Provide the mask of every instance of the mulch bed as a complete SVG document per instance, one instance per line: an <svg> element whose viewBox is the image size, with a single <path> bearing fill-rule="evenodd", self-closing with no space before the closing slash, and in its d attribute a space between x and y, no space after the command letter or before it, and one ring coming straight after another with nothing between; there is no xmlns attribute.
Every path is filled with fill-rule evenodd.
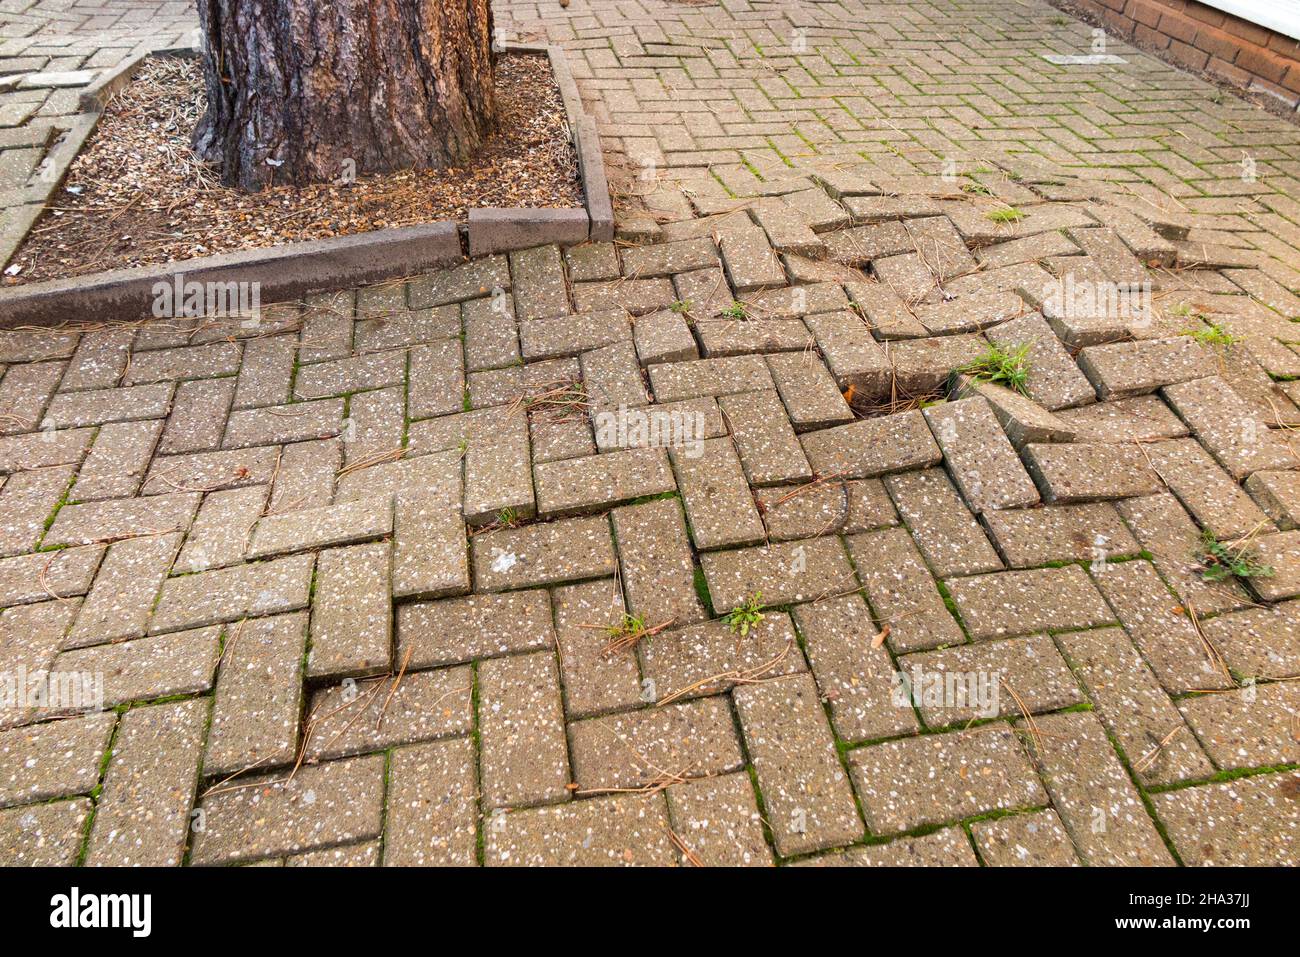
<svg viewBox="0 0 1300 957"><path fill-rule="evenodd" d="M279 186L254 195L222 186L213 171L192 155L189 138L206 105L199 60L161 57L148 60L126 88L109 102L95 133L74 161L65 182L6 271L4 283L11 285L302 241L452 219L464 221L470 207L580 207L584 201L561 99L546 57L514 54L499 57L496 78L501 117L498 130L472 164L463 169L406 171L358 177L352 185Z"/></svg>

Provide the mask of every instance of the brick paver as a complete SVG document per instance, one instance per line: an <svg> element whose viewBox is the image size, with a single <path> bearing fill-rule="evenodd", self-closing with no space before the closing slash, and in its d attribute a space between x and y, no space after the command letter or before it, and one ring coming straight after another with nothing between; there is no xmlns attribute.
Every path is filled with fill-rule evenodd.
<svg viewBox="0 0 1300 957"><path fill-rule="evenodd" d="M620 242L515 251L379 287L314 293L257 330L219 321L0 332L0 673L45 693L0 704L0 863L383 865L429 864L1026 865L1296 863L1296 674L1300 672L1300 442L1299 281L1298 130L1114 41L1121 65L1055 66L1039 54L1088 52L1091 34L1042 3L933 0L896 9L864 3L497 3L493 12L509 38L562 44L602 138L614 187ZM148 46L187 44L194 13L182 2L37 3L0 10L0 74L104 68ZM69 91L0 89L0 148L5 156L76 109ZM1208 535L1264 571L1212 581L1203 563ZM989 358L1024 353L1023 392L980 378Z"/></svg>

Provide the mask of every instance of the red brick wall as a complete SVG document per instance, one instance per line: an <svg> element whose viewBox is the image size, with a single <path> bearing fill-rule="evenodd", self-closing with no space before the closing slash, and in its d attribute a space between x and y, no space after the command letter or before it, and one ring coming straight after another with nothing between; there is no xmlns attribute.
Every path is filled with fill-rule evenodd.
<svg viewBox="0 0 1300 957"><path fill-rule="evenodd" d="M1069 4L1095 16L1110 30L1142 49L1149 50L1182 67L1205 72L1236 87L1262 94L1294 111L1300 106L1300 42L1227 14L1193 0L1065 0Z"/></svg>

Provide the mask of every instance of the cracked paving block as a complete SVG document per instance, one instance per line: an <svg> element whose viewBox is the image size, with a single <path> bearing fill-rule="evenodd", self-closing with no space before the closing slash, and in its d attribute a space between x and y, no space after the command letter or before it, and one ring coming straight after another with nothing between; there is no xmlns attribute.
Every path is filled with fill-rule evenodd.
<svg viewBox="0 0 1300 957"><path fill-rule="evenodd" d="M1184 863L1193 866L1294 866L1297 859L1294 849L1294 819L1280 810L1293 801L1300 784L1300 775L1291 771L1259 775L1249 778L1189 788L1151 796L1156 812Z"/></svg>
<svg viewBox="0 0 1300 957"><path fill-rule="evenodd" d="M669 621L678 627L707 619L708 615L695 590L693 557L683 518L682 506L677 499L664 499L616 509L611 513L622 577L622 584L630 611L644 619L650 628Z"/></svg>
<svg viewBox="0 0 1300 957"><path fill-rule="evenodd" d="M105 545L89 545L79 547L58 549L52 552L41 552L0 559L0 608L48 600L52 593L64 599L86 594L103 557Z"/></svg>
<svg viewBox="0 0 1300 957"><path fill-rule="evenodd" d="M662 707L649 708L573 722L567 727L573 756L573 776L580 794L652 786L680 777L708 777L740 769L745 764L727 698L714 696Z"/></svg>
<svg viewBox="0 0 1300 957"><path fill-rule="evenodd" d="M565 714L572 719L636 706L644 701L636 655L633 649L612 650L608 647L614 634L622 629L626 609L616 581L608 579L559 587L554 590L555 629L564 694ZM647 627L655 627L656 619L646 618Z"/></svg>
<svg viewBox="0 0 1300 957"><path fill-rule="evenodd" d="M998 549L1011 568L1030 568L1055 562L1104 561L1119 557L1132 557L1140 551L1140 547L1111 503L1086 503L1082 504L985 512L983 520Z"/></svg>
<svg viewBox="0 0 1300 957"><path fill-rule="evenodd" d="M102 683L104 707L110 707L125 702L155 699L173 695L192 694L208 691L212 687L219 658L221 629L216 626L76 649L62 652L52 665L55 671L97 675Z"/></svg>
<svg viewBox="0 0 1300 957"><path fill-rule="evenodd" d="M1146 786L1174 783L1181 780L1207 778L1215 771L1196 737L1189 730L1175 705L1130 639L1121 629L1103 629L1094 631L1057 635L1057 642L1081 680L1103 723L1132 762L1135 775Z"/></svg>
<svg viewBox="0 0 1300 957"><path fill-rule="evenodd" d="M724 396L719 399L719 406L732 434L748 483L754 487L812 479L812 472L796 435L786 416L784 407L775 390Z"/></svg>
<svg viewBox="0 0 1300 957"><path fill-rule="evenodd" d="M755 674L770 677L804 671L806 667L788 613L765 610L763 619L752 626L742 642L725 621L712 621L662 632L643 638L638 645L645 679L643 685L646 695L656 700L687 698L726 691L747 675Z"/></svg>
<svg viewBox="0 0 1300 957"><path fill-rule="evenodd" d="M707 396L717 396L743 392L760 391L773 388L773 381L762 356L736 356L652 365L647 369L656 403L664 403Z"/></svg>
<svg viewBox="0 0 1300 957"><path fill-rule="evenodd" d="M145 634L146 624L181 541L181 534L173 534L126 539L110 546L91 589L82 605L76 621L64 646L72 648L141 637Z"/></svg>
<svg viewBox="0 0 1300 957"><path fill-rule="evenodd" d="M187 530L196 512L201 496L197 493L187 492L161 495L140 499L125 499L63 506L43 540L43 545L78 545L142 535L154 535ZM11 479L5 486L6 493L15 480Z"/></svg>
<svg viewBox="0 0 1300 957"><path fill-rule="evenodd" d="M1142 446L1159 477L1201 527L1209 529L1221 540L1244 536L1267 524L1267 516L1227 473L1223 471L1197 441L1189 438L1150 443Z"/></svg>
<svg viewBox="0 0 1300 957"><path fill-rule="evenodd" d="M854 533L897 524L898 517L882 483L877 479L849 481L845 480L789 486L776 486L756 491L755 496L770 540L783 541L818 537L825 534Z"/></svg>
<svg viewBox="0 0 1300 957"><path fill-rule="evenodd" d="M1181 419L1188 424L1201 444L1235 480L1240 481L1261 470L1293 468L1300 464L1300 456L1288 444L1284 435L1270 429L1265 418L1228 386L1227 382L1219 376L1211 376L1163 388L1163 395Z"/></svg>
<svg viewBox="0 0 1300 957"><path fill-rule="evenodd" d="M32 426L38 423L43 427L65 428L99 425L111 422L162 418L168 414L176 384L170 382L149 385L82 392L64 392L54 395L43 417L33 417Z"/></svg>
<svg viewBox="0 0 1300 957"><path fill-rule="evenodd" d="M94 808L88 799L76 799L0 810L0 867L70 867L76 864L84 841L87 822Z"/></svg>
<svg viewBox="0 0 1300 957"><path fill-rule="evenodd" d="M322 398L401 384L406 376L407 354L404 348L300 366L294 384L294 396L306 400Z"/></svg>
<svg viewBox="0 0 1300 957"><path fill-rule="evenodd" d="M937 577L1002 570L1003 565L978 522L959 497L946 473L940 468L886 476L884 484L903 522L910 531L926 561Z"/></svg>
<svg viewBox="0 0 1300 957"><path fill-rule="evenodd" d="M699 358L698 348L689 328L682 316L672 311L662 311L638 318L633 327L635 347L641 365L646 366L659 363L691 361Z"/></svg>
<svg viewBox="0 0 1300 957"><path fill-rule="evenodd" d="M1300 471L1259 471L1244 482L1246 490L1271 520L1284 530L1300 529Z"/></svg>
<svg viewBox="0 0 1300 957"><path fill-rule="evenodd" d="M989 866L1080 867L1080 861L1071 841L1055 810L1048 808L1040 811L975 822L970 825L970 831L981 858Z"/></svg>
<svg viewBox="0 0 1300 957"><path fill-rule="evenodd" d="M992 811L1047 804L1047 796L1014 731L1004 725L970 731L905 738L851 751L848 760L866 820L873 834L885 834L976 816Z"/></svg>
<svg viewBox="0 0 1300 957"><path fill-rule="evenodd" d="M354 686L340 684L321 688L312 695L307 711L310 735L306 743L306 755L309 763L423 741L468 734L473 727L472 692L472 674L468 665L431 671L405 671L399 683L387 676L362 680Z"/></svg>
<svg viewBox="0 0 1300 957"><path fill-rule="evenodd" d="M690 533L696 547L701 550L753 544L764 539L763 526L731 438L721 437L700 442L698 455L692 455L690 449L670 449L670 457L684 504Z"/></svg>
<svg viewBox="0 0 1300 957"><path fill-rule="evenodd" d="M204 819L203 831L195 830L190 863L205 865L253 860L377 838L382 831L385 756L372 755L301 768L291 781L282 771L243 779L247 787L227 789L206 797L200 806Z"/></svg>
<svg viewBox="0 0 1300 957"><path fill-rule="evenodd" d="M987 331L986 337L995 345L1012 352L1028 345L1026 356L1028 368L1026 388L1032 398L1049 410L1056 411L1094 402L1097 395L1092 384L1079 368L1060 340L1040 315L1035 314L1013 319Z"/></svg>
<svg viewBox="0 0 1300 957"><path fill-rule="evenodd" d="M664 798L658 793L615 795L556 806L534 808L491 815L485 825L484 863L490 866L569 866L588 867L611 866L669 866L677 862L677 853L670 839Z"/></svg>
<svg viewBox="0 0 1300 957"><path fill-rule="evenodd" d="M903 527L894 527L847 537L846 542L881 629L889 628L888 644L897 653L961 643L965 638L909 534Z"/></svg>
<svg viewBox="0 0 1300 957"><path fill-rule="evenodd" d="M563 265L558 246L548 245L509 253L509 263L514 285L512 290L518 317L521 322L570 314L567 287Z"/></svg>
<svg viewBox="0 0 1300 957"><path fill-rule="evenodd" d="M1253 684L1227 693L1188 698L1179 702L1178 707L1216 765L1223 770L1293 764L1300 761L1300 691L1288 683Z"/></svg>
<svg viewBox="0 0 1300 957"><path fill-rule="evenodd" d="M468 737L401 748L393 752L389 772L387 814L385 820L383 866L474 866L477 853L477 772L473 745Z"/></svg>
<svg viewBox="0 0 1300 957"><path fill-rule="evenodd" d="M1084 628L1113 623L1116 618L1085 571L1076 564L1062 567L1002 572L948 580L946 584L972 636L975 640L1071 628Z"/></svg>
<svg viewBox="0 0 1300 957"><path fill-rule="evenodd" d="M558 679L553 652L543 652L486 660L478 665L480 764L483 804L487 808L560 802L569 799L570 770Z"/></svg>
<svg viewBox="0 0 1300 957"><path fill-rule="evenodd" d="M1027 735L1029 748L1053 804L1084 862L1093 866L1144 866L1169 865L1173 862L1137 791L1116 755L1097 716L1088 711L1036 717L1036 733L1019 720L1016 725Z"/></svg>
<svg viewBox="0 0 1300 957"><path fill-rule="evenodd" d="M292 763L297 752L302 690L302 662L306 639L307 615L300 613L246 621L232 627L220 667L204 763L204 775L226 775L255 766L268 767Z"/></svg>
<svg viewBox="0 0 1300 957"><path fill-rule="evenodd" d="M766 357L770 372L795 432L808 431L852 422L854 417L838 386L823 363L814 354L773 354Z"/></svg>
<svg viewBox="0 0 1300 957"><path fill-rule="evenodd" d="M1041 491L1045 502L1049 504L1065 504L1148 495L1161 491L1161 476L1140 447L1101 443L1027 443L1023 450L1025 466Z"/></svg>
<svg viewBox="0 0 1300 957"><path fill-rule="evenodd" d="M236 620L245 617L287 612L307 607L315 556L307 554L175 577L166 580L150 626L151 634Z"/></svg>
<svg viewBox="0 0 1300 957"><path fill-rule="evenodd" d="M377 542L321 551L319 556L310 629L311 643L306 669L307 678L368 675L391 670L392 614L390 600L391 578L391 551L388 543Z"/></svg>
<svg viewBox="0 0 1300 957"><path fill-rule="evenodd" d="M823 699L829 707L832 723L839 739L857 741L914 733L919 729L915 715L906 699L900 703L893 692L896 682L894 666L886 649L872 646L872 637L877 633L869 610L859 594L852 594L793 608L793 617L804 639L812 671Z"/></svg>
<svg viewBox="0 0 1300 957"><path fill-rule="evenodd" d="M765 605L781 605L793 602L809 601L855 588L856 580L841 543L836 538L819 538L757 547L705 553L699 557L708 585L715 613L726 613L753 600Z"/></svg>
<svg viewBox="0 0 1300 957"><path fill-rule="evenodd" d="M476 535L470 543L474 580L481 590L496 591L613 575L615 562L608 519L601 517L575 518L515 528L502 528Z"/></svg>
<svg viewBox="0 0 1300 957"><path fill-rule="evenodd" d="M847 310L806 316L804 320L812 334L829 370L841 390L851 390L868 400L886 397L890 391L893 375L887 353L874 339L869 328L859 317Z"/></svg>
<svg viewBox="0 0 1300 957"><path fill-rule="evenodd" d="M811 675L794 675L738 688L733 695L748 751L758 780L778 854L788 856L856 841L863 831L846 773L839 760L835 743Z"/></svg>
<svg viewBox="0 0 1300 957"><path fill-rule="evenodd" d="M99 430L89 454L82 463L70 495L71 500L82 502L137 495L162 427L160 419L148 421L105 424Z"/></svg>
<svg viewBox="0 0 1300 957"><path fill-rule="evenodd" d="M942 453L920 411L912 410L870 419L802 435L801 442L816 475L824 478L830 476L852 479L871 478L889 473L933 466L942 461Z"/></svg>
<svg viewBox="0 0 1300 957"><path fill-rule="evenodd" d="M176 866L181 863L188 834L209 703L208 699L193 699L133 709L123 716L105 777L85 862L89 866Z"/></svg>
<svg viewBox="0 0 1300 957"><path fill-rule="evenodd" d="M523 359L527 362L547 359L575 357L583 352L631 339L634 332L630 315L625 309L615 308L556 318L523 321L518 324Z"/></svg>
<svg viewBox="0 0 1300 957"><path fill-rule="evenodd" d="M692 780L671 786L666 792L673 831L702 865L715 867L772 866L772 854L763 836L762 821L748 775L742 772Z"/></svg>
<svg viewBox="0 0 1300 957"><path fill-rule="evenodd" d="M1079 354L1079 366L1096 388L1099 396L1104 400L1150 393L1161 387L1216 374L1214 364L1209 353L1191 337L1179 336L1175 338L1116 343L1086 347Z"/></svg>
<svg viewBox="0 0 1300 957"><path fill-rule="evenodd" d="M116 714L103 713L64 719L0 732L0 807L44 801L51 798L90 792L99 781L100 766L116 721Z"/></svg>
<svg viewBox="0 0 1300 957"><path fill-rule="evenodd" d="M976 396L924 409L923 413L943 454L945 462L968 506L976 513L1034 505L1039 502L1039 494L987 401Z"/></svg>
<svg viewBox="0 0 1300 957"><path fill-rule="evenodd" d="M410 654L408 667L418 669L464 662L492 656L553 647L554 633L547 593L538 589L494 595L476 595L425 602L404 603L396 606L397 659L405 662Z"/></svg>
<svg viewBox="0 0 1300 957"><path fill-rule="evenodd" d="M965 724L973 720L1002 716L1051 711L1079 703L1081 697L1071 672L1049 637L1039 635L960 646L908 655L899 659L899 670L910 683L898 693L914 702L931 728Z"/></svg>
<svg viewBox="0 0 1300 957"><path fill-rule="evenodd" d="M277 554L346 544L390 534L393 528L393 501L387 496L379 496L301 510L282 515L269 516L260 520L254 528L247 555L251 560Z"/></svg>

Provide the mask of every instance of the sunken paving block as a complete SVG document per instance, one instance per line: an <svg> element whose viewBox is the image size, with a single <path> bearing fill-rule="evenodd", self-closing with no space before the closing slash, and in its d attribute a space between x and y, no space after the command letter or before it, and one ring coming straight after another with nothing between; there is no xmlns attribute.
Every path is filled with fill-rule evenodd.
<svg viewBox="0 0 1300 957"><path fill-rule="evenodd" d="M573 285L574 297L579 311L587 312L613 308L624 308L635 316L669 308L677 299L672 283L668 278L648 278L644 279L623 278L613 281L580 282Z"/></svg>
<svg viewBox="0 0 1300 957"><path fill-rule="evenodd" d="M1026 310L1023 300L1013 292L999 291L989 291L960 297L939 304L918 306L916 316L932 335L946 335L979 331L1021 316Z"/></svg>
<svg viewBox="0 0 1300 957"><path fill-rule="evenodd" d="M615 562L609 520L603 517L573 518L515 528L500 528L477 535L471 540L471 560L476 587L486 591L497 591L608 576L614 574Z"/></svg>
<svg viewBox="0 0 1300 957"><path fill-rule="evenodd" d="M219 657L221 629L216 626L76 649L60 653L53 666L53 671L101 675L104 707L112 707L125 702L155 699L174 695L195 694L212 688Z"/></svg>
<svg viewBox="0 0 1300 957"><path fill-rule="evenodd" d="M1278 810L1288 806L1300 785L1300 774L1294 771L1284 771L1173 791L1151 797L1156 812L1184 863L1193 866L1295 866L1300 859L1295 851L1293 819Z"/></svg>
<svg viewBox="0 0 1300 957"><path fill-rule="evenodd" d="M986 399L976 396L924 409L923 413L942 451L947 466L968 506L976 513L1035 505L1039 500L1039 494Z"/></svg>
<svg viewBox="0 0 1300 957"><path fill-rule="evenodd" d="M777 852L784 857L849 843L861 836L863 829L847 776L837 754L835 742L811 675L793 675L739 688L733 694L744 737L764 801Z"/></svg>
<svg viewBox="0 0 1300 957"><path fill-rule="evenodd" d="M463 510L466 523L472 525L485 525L500 520L504 512L512 514L517 518L530 518L535 513L533 480L530 465L530 449L527 439L510 437L501 441L477 443L468 447L465 452Z"/></svg>
<svg viewBox="0 0 1300 957"><path fill-rule="evenodd" d="M667 621L680 626L707 619L707 612L695 591L693 559L680 500L669 498L614 509L612 517L623 586L630 612L640 616L653 628Z"/></svg>
<svg viewBox="0 0 1300 957"><path fill-rule="evenodd" d="M1080 368L1092 383L1103 400L1150 393L1161 387L1215 374L1216 370L1210 353L1190 336L1179 336L1175 338L1115 343L1084 348L1079 355Z"/></svg>
<svg viewBox="0 0 1300 957"><path fill-rule="evenodd" d="M933 466L942 461L942 453L920 411L911 410L801 435L801 442L814 471L819 477L856 478L871 478L889 473Z"/></svg>
<svg viewBox="0 0 1300 957"><path fill-rule="evenodd" d="M835 538L820 538L744 549L705 553L700 559L708 585L715 613L725 613L753 601L767 605L778 605L815 599L855 589L856 580L841 543Z"/></svg>
<svg viewBox="0 0 1300 957"><path fill-rule="evenodd" d="M1124 630L1108 628L1057 635L1055 640L1077 674L1104 725L1128 757L1135 774L1144 786L1171 784L1178 781L1208 778L1215 771L1197 739L1189 730L1169 696Z"/></svg>
<svg viewBox="0 0 1300 957"><path fill-rule="evenodd" d="M634 347L630 341L625 341L583 353L580 357L580 367L583 387L591 407L597 414L605 410L621 411L629 407L642 406L650 401Z"/></svg>
<svg viewBox="0 0 1300 957"><path fill-rule="evenodd" d="M153 634L237 620L245 617L283 613L306 607L308 603L315 555L303 554L170 578L164 582L149 630Z"/></svg>
<svg viewBox="0 0 1300 957"><path fill-rule="evenodd" d="M970 832L982 859L987 866L998 867L1012 866L1057 867L1080 866L1080 862L1071 840L1055 810L1047 808L1040 811L975 822L970 825Z"/></svg>
<svg viewBox="0 0 1300 957"><path fill-rule="evenodd" d="M376 542L322 551L319 557L310 630L311 644L305 673L312 678L368 675L390 670L392 637L391 584L391 549L388 543Z"/></svg>
<svg viewBox="0 0 1300 957"><path fill-rule="evenodd" d="M1014 319L989 330L986 335L991 342L1007 351L1014 351L1028 346L1026 356L1028 368L1027 390L1034 399L1049 410L1059 410L1094 402L1096 394L1093 386L1080 370L1062 343L1040 315L1033 314Z"/></svg>
<svg viewBox="0 0 1300 957"><path fill-rule="evenodd" d="M569 799L570 774L558 676L554 655L550 650L523 655L490 659L478 666L479 723L483 803L488 808L561 802Z"/></svg>
<svg viewBox="0 0 1300 957"><path fill-rule="evenodd" d="M652 389L656 402L663 403L679 400L769 389L773 388L773 381L762 356L738 356L651 365L648 370Z"/></svg>
<svg viewBox="0 0 1300 957"><path fill-rule="evenodd" d="M664 797L658 792L643 794L618 794L562 805L504 812L491 816L484 828L484 863L489 866L670 866L678 863L678 854L672 843Z"/></svg>
<svg viewBox="0 0 1300 957"><path fill-rule="evenodd" d="M884 484L904 524L912 534L928 565L939 578L1002 570L1003 564L979 523L963 502L943 469L928 469L920 471L900 473L885 477Z"/></svg>
<svg viewBox="0 0 1300 957"><path fill-rule="evenodd" d="M1025 446L1023 452L1025 465L1037 484L1047 504L1064 504L1147 495L1162 491L1161 478L1140 447L1100 443L1032 443Z"/></svg>
<svg viewBox="0 0 1300 957"><path fill-rule="evenodd" d="M1290 447L1286 433L1271 430L1266 419L1249 403L1242 399L1221 376L1210 376L1163 388L1164 397L1181 419L1188 424L1199 441L1233 478L1240 481L1260 470L1294 468L1300 465L1300 453Z"/></svg>
<svg viewBox="0 0 1300 957"><path fill-rule="evenodd" d="M846 541L859 577L865 588L882 630L888 629L887 643L897 653L961 643L965 638L905 527L891 527L848 537Z"/></svg>
<svg viewBox="0 0 1300 957"><path fill-rule="evenodd" d="M915 316L905 301L887 284L874 281L845 281L845 288L859 311L864 317L875 338L884 341L921 338L929 335L928 331Z"/></svg>
<svg viewBox="0 0 1300 957"><path fill-rule="evenodd" d="M907 697L896 695L896 671L885 647L872 647L869 637L876 631L869 610L859 593L794 607L793 616L804 638L811 667L819 689L830 710L832 723L839 738L848 741L859 741L912 733L918 730L918 722Z"/></svg>
<svg viewBox="0 0 1300 957"><path fill-rule="evenodd" d="M670 449L670 457L683 500L690 533L696 548L702 550L754 544L764 539L764 528L732 440L726 436L699 442L698 451L690 446Z"/></svg>
<svg viewBox="0 0 1300 957"><path fill-rule="evenodd" d="M1077 408L1058 410L1058 419L1076 432L1078 440L1085 442L1125 442L1182 437L1189 434L1188 428L1158 395L1146 395L1095 403Z"/></svg>
<svg viewBox="0 0 1300 957"><path fill-rule="evenodd" d="M535 478L539 516L543 518L562 517L598 511L640 498L673 491L676 487L667 454L663 449L647 448L605 453L535 465Z"/></svg>
<svg viewBox="0 0 1300 957"><path fill-rule="evenodd" d="M1046 805L1048 798L1015 732L1005 725L965 732L908 737L851 751L848 760L867 824L873 834L886 834L973 817L992 811Z"/></svg>
<svg viewBox="0 0 1300 957"><path fill-rule="evenodd" d="M200 806L204 820L203 830L195 830L191 854L191 864L210 865L254 860L378 838L382 830L385 763L384 755L372 755L302 767L292 778L280 771L244 779L246 787L221 789L203 799Z"/></svg>
<svg viewBox="0 0 1300 957"><path fill-rule="evenodd" d="M978 639L1017 635L1050 630L1091 627L1114 622L1115 616L1085 571L1076 564L1062 567L1003 572L949 580L945 583L972 637Z"/></svg>
<svg viewBox="0 0 1300 957"><path fill-rule="evenodd" d="M1050 506L1038 508L991 511L984 514L983 521L999 551L1011 568L1028 568L1056 562L1101 561L1119 557L1130 557L1140 552L1140 546L1111 503L1085 503L1074 505Z"/></svg>
<svg viewBox="0 0 1300 957"><path fill-rule="evenodd" d="M501 594L475 595L424 602L403 603L396 607L397 657L415 669L465 662L494 656L550 648L554 643L554 630L546 590L536 589Z"/></svg>
<svg viewBox="0 0 1300 957"><path fill-rule="evenodd" d="M681 703L577 721L567 726L573 758L573 776L579 794L654 786L681 777L707 777L740 769L745 764L728 700L723 696L712 696Z"/></svg>
<svg viewBox="0 0 1300 957"><path fill-rule="evenodd" d="M688 272L718 265L718 253L712 238L702 237L693 239L642 246L625 247L622 251L623 274L635 278L650 278Z"/></svg>
<svg viewBox="0 0 1300 957"><path fill-rule="evenodd" d="M907 655L899 659L899 671L908 679L907 690L899 689L903 700L914 702L930 728L964 725L973 720L1023 714L1022 708L1034 713L1057 710L1078 703L1081 699L1074 677L1049 637L1037 635L998 641L990 641Z"/></svg>
<svg viewBox="0 0 1300 957"><path fill-rule="evenodd" d="M922 396L942 389L954 373L980 358L987 350L988 344L981 334L967 334L913 339L890 343L886 351L893 373L891 388L904 396Z"/></svg>
<svg viewBox="0 0 1300 957"><path fill-rule="evenodd" d="M855 416L825 365L815 354L774 354L767 356L767 363L789 418L796 432L803 432L852 422Z"/></svg>
<svg viewBox="0 0 1300 957"><path fill-rule="evenodd" d="M355 500L337 505L321 506L264 518L254 527L248 553L250 560L278 554L346 544L380 537L391 533L393 528L393 503L391 497L381 496Z"/></svg>
<svg viewBox="0 0 1300 957"><path fill-rule="evenodd" d="M743 639L725 621L717 620L661 632L643 638L638 645L645 681L644 690L657 701L677 700L724 692L749 676L773 677L803 671L807 668L788 614L768 609Z"/></svg>
<svg viewBox="0 0 1300 957"><path fill-rule="evenodd" d="M733 437L747 481L752 486L761 486L812 479L812 471L777 392L769 391L722 396L719 400L719 406Z"/></svg>
<svg viewBox="0 0 1300 957"><path fill-rule="evenodd" d="M1174 863L1126 770L1117 757L1097 716L1086 711L1036 717L1033 730L1023 720L1016 723L1028 739L1030 753L1039 769L1051 801L1086 864L1094 866L1154 866Z"/></svg>
<svg viewBox="0 0 1300 957"><path fill-rule="evenodd" d="M616 308L558 318L542 319L519 322L519 331L523 359L527 362L548 359L574 357L585 351L633 338L631 318L626 309Z"/></svg>
<svg viewBox="0 0 1300 957"><path fill-rule="evenodd" d="M826 244L829 258L842 264L861 267L866 265L872 260L912 252L915 248L913 241L903 223L897 220L852 227L823 234L822 238Z"/></svg>
<svg viewBox="0 0 1300 957"><path fill-rule="evenodd" d="M398 495L395 503L392 576L392 592L395 597L433 598L468 592L471 588L465 526L458 507L443 500L439 493Z"/></svg>
<svg viewBox="0 0 1300 957"><path fill-rule="evenodd" d="M867 399L883 398L890 393L893 373L887 353L875 340L868 325L854 313L847 311L838 311L807 316L804 320L812 334L826 364L840 389L847 390L851 387Z"/></svg>
<svg viewBox="0 0 1300 957"><path fill-rule="evenodd" d="M1300 739L1295 732L1296 716L1300 711L1300 689L1286 682L1254 685L1225 693L1187 698L1179 702L1179 708L1217 766L1226 770L1300 763Z"/></svg>
<svg viewBox="0 0 1300 957"><path fill-rule="evenodd" d="M731 286L738 295L786 284L786 277L776 252L769 243L763 229L756 227L745 229L728 229L717 234L724 267Z"/></svg>

